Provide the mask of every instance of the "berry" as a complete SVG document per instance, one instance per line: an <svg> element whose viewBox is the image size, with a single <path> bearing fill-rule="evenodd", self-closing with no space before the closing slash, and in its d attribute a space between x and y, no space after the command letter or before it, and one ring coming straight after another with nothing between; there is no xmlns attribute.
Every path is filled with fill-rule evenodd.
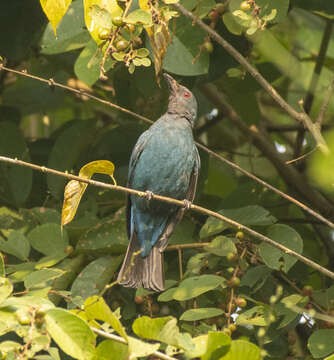
<svg viewBox="0 0 334 360"><path fill-rule="evenodd" d="M219 17L219 14L216 10L212 10L208 15L209 19L212 21L217 21Z"/></svg>
<svg viewBox="0 0 334 360"><path fill-rule="evenodd" d="M250 10L251 7L249 3L247 2L249 1L244 1L240 4L240 8L242 11L246 11Z"/></svg>
<svg viewBox="0 0 334 360"><path fill-rule="evenodd" d="M240 231L239 230L236 234L236 238L240 240L244 239L244 232Z"/></svg>
<svg viewBox="0 0 334 360"><path fill-rule="evenodd" d="M240 278L239 278L235 276L234 276L228 281L228 285L231 287L238 287L240 284Z"/></svg>
<svg viewBox="0 0 334 360"><path fill-rule="evenodd" d="M225 8L224 4L222 3L217 3L215 7L215 10L220 14L222 14L224 12Z"/></svg>
<svg viewBox="0 0 334 360"><path fill-rule="evenodd" d="M136 304L142 304L144 301L144 297L142 296L136 296L134 300Z"/></svg>
<svg viewBox="0 0 334 360"><path fill-rule="evenodd" d="M237 307L243 308L246 307L247 303L247 302L244 298L240 297L236 298L235 297L234 302Z"/></svg>
<svg viewBox="0 0 334 360"><path fill-rule="evenodd" d="M208 52L208 53L212 53L213 51L213 46L211 42L212 41L205 41L203 45L204 50Z"/></svg>
<svg viewBox="0 0 334 360"><path fill-rule="evenodd" d="M305 285L302 290L302 294L305 296L312 296L313 292L313 290L312 286L308 285Z"/></svg>
<svg viewBox="0 0 334 360"><path fill-rule="evenodd" d="M119 40L116 44L116 49L120 51L122 51L126 49L129 45L129 42L125 40Z"/></svg>
<svg viewBox="0 0 334 360"><path fill-rule="evenodd" d="M65 248L65 252L68 256L69 255L73 252L74 249L73 246L69 245Z"/></svg>
<svg viewBox="0 0 334 360"><path fill-rule="evenodd" d="M235 324L230 324L228 327L228 329L232 332L236 331L237 328Z"/></svg>
<svg viewBox="0 0 334 360"><path fill-rule="evenodd" d="M101 29L98 34L98 36L101 40L105 40L109 38L110 34L110 31L106 29Z"/></svg>
<svg viewBox="0 0 334 360"><path fill-rule="evenodd" d="M238 260L238 256L237 253L236 253L231 252L227 254L226 257L228 261L233 262L237 261Z"/></svg>
<svg viewBox="0 0 334 360"><path fill-rule="evenodd" d="M117 27L121 26L122 24L123 26L123 20L121 16L117 16L113 18L112 21L113 25L115 25Z"/></svg>

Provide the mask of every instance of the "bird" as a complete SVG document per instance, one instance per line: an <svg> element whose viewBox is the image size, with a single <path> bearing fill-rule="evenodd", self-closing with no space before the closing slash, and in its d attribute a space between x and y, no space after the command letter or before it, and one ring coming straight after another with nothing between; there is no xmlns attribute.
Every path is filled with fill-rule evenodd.
<svg viewBox="0 0 334 360"><path fill-rule="evenodd" d="M197 115L197 102L193 93L189 89L179 84L170 74L164 73L170 91L167 110L149 129L140 135L134 147L130 158L127 185L130 188L145 192L146 196L142 197L131 194L127 196L126 218L129 243L125 257L117 279L118 283L126 287L138 288L140 287L157 292L165 290L163 267L163 252L168 245L168 241L176 225L182 218L185 210L194 199L200 167L200 159L198 150L195 144L192 132ZM154 194L165 196L185 201L185 206L181 207L154 199Z"/></svg>

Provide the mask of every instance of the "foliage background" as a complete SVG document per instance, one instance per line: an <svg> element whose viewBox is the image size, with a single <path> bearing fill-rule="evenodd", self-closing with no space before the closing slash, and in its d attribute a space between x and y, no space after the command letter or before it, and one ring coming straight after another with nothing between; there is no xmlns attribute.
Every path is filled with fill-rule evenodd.
<svg viewBox="0 0 334 360"><path fill-rule="evenodd" d="M293 359L334 358L333 332L334 292L333 281L301 262L215 219L188 211L169 243L185 245L165 252L165 267L168 290L161 294L123 288L113 283L128 243L125 228L125 195L88 186L75 219L61 231L59 226L65 179L2 163L0 167L0 248L1 252L0 319L1 351L3 358L70 359L108 359L111 353L119 353L118 359L145 357L158 349L176 358L229 359ZM199 103L199 118L194 132L195 138L216 152L299 200L329 219L334 217L333 178L333 157L323 155L309 132L277 105L266 91L218 44L209 40L206 32L181 15L170 21L171 44L168 48L163 64L163 71L168 71L195 93ZM24 160L75 174L89 161L106 159L115 163L117 184L126 185L127 165L133 145L148 124L93 100L5 71L0 71L0 155ZM303 107L315 122L333 78L334 64L334 39L332 33L334 6L330 1L308 0L256 0L262 11L256 16L248 9L238 17L234 11L242 9L240 0L223 1L218 7L214 0L181 0L181 4L201 18L242 53L293 108L300 111L299 101L304 100ZM0 53L7 66L84 90L154 120L165 111L168 92L165 82L158 86L153 66L138 66L132 75L122 61L106 64L108 80L99 80L101 55L85 24L82 0L74 0L57 27L57 36L42 10L41 4L34 0L0 2ZM201 150L202 165L196 203L233 219L312 259L322 266L334 270L333 230L294 205ZM333 127L334 102L332 98L322 122L322 132L330 149L334 148ZM107 334L114 331L128 341L127 345L97 337L89 326L98 327ZM148 37L144 30L140 35L143 47L150 49ZM137 337L156 340L157 346L149 342L139 341ZM108 177L101 175L95 178L108 182ZM134 0L130 13L139 7ZM277 13L270 21L273 9ZM70 312L63 309L82 309Z"/></svg>

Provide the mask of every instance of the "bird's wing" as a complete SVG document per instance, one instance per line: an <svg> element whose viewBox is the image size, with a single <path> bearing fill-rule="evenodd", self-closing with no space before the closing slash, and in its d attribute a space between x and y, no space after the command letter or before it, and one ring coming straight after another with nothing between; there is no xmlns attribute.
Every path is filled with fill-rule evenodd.
<svg viewBox="0 0 334 360"><path fill-rule="evenodd" d="M128 176L127 183L127 187L131 187L132 179L133 179L134 171L135 168L139 158L145 146L150 135L150 134L149 130L147 130L139 137L130 157ZM131 236L131 204L130 193L127 197L127 206L126 210L127 224L127 229L129 240Z"/></svg>
<svg viewBox="0 0 334 360"><path fill-rule="evenodd" d="M169 238L173 231L175 227L179 222L182 218L185 210L185 208L181 207L172 215L168 221L166 228L163 234L158 241L156 246L159 247L160 251L163 252L167 246ZM186 200L193 201L195 196L198 178L200 167L200 158L197 147L194 145L195 151L195 159L193 169L191 175L187 194L186 195Z"/></svg>

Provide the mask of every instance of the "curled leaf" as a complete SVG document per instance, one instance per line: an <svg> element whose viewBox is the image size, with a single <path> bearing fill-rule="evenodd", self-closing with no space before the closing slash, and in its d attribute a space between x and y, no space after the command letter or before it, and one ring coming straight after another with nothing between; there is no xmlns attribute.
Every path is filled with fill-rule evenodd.
<svg viewBox="0 0 334 360"><path fill-rule="evenodd" d="M74 180L72 180L65 186L64 197L61 219L61 227L71 222L75 215L79 205L81 199L86 189L88 184ZM89 163L85 165L80 169L79 176L85 179L90 179L95 173L106 174L110 176L116 185L116 181L113 175L115 166L112 162L105 160L98 160Z"/></svg>
<svg viewBox="0 0 334 360"><path fill-rule="evenodd" d="M56 34L56 29L58 24L63 17L66 13L72 1L73 0L40 0L41 5L43 10L51 24L54 31L55 36Z"/></svg>

